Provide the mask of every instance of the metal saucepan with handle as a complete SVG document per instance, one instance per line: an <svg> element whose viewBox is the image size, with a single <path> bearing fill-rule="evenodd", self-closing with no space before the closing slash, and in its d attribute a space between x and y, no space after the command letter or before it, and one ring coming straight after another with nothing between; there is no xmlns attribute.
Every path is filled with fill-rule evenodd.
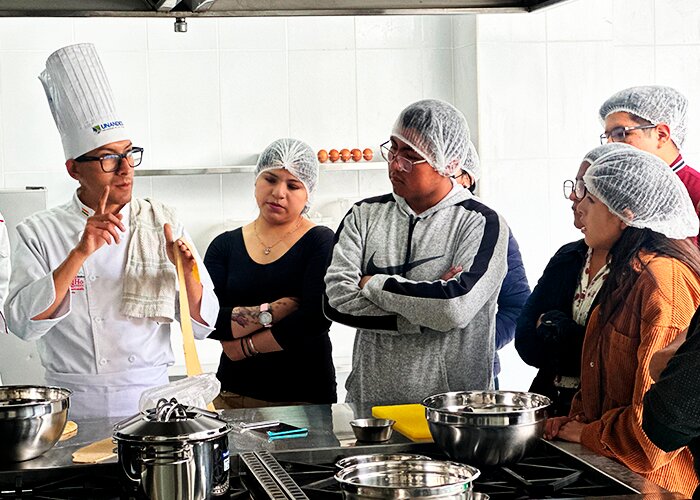
<svg viewBox="0 0 700 500"><path fill-rule="evenodd" d="M138 491L151 500L210 500L227 494L229 482L229 455L227 434L230 430L230 424L218 418L217 414L201 409L179 405L175 399L168 401L162 399L155 408L145 411L117 424L114 429L114 437L117 442L119 463L121 467L122 479L127 491Z"/></svg>

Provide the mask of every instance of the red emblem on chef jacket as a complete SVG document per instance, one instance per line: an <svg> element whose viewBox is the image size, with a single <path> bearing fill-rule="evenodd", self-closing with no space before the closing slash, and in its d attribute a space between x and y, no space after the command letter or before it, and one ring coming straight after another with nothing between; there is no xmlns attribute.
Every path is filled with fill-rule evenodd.
<svg viewBox="0 0 700 500"><path fill-rule="evenodd" d="M84 277L78 276L76 276L72 281L70 287L71 292L82 291L86 290L85 289L85 281Z"/></svg>

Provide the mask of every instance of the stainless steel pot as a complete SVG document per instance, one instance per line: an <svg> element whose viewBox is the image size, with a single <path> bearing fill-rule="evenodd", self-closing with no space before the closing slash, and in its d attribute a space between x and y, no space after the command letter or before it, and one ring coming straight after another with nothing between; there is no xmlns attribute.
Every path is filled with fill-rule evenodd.
<svg viewBox="0 0 700 500"><path fill-rule="evenodd" d="M37 457L53 447L60 437L67 421L71 391L66 388L38 386L0 386L0 462L15 462L28 460Z"/></svg>
<svg viewBox="0 0 700 500"><path fill-rule="evenodd" d="M455 499L472 500L472 482L481 474L478 469L466 465L436 460L404 460L367 463L345 468L338 472L334 478L339 482L345 499Z"/></svg>
<svg viewBox="0 0 700 500"><path fill-rule="evenodd" d="M543 434L546 416L545 409L551 402L548 398L534 393L499 391L470 391L438 394L425 399L422 403L426 410L426 416L431 434L436 444L453 460L481 465L497 465L520 460Z"/></svg>
<svg viewBox="0 0 700 500"><path fill-rule="evenodd" d="M118 459L121 466L123 482L128 492L138 491L151 500L206 500L226 495L229 483L229 455L227 435L230 430L230 424L218 418L218 414L192 407L185 407L173 399L169 401L161 400L156 408L139 414L117 424L114 429L114 436L118 446Z"/></svg>

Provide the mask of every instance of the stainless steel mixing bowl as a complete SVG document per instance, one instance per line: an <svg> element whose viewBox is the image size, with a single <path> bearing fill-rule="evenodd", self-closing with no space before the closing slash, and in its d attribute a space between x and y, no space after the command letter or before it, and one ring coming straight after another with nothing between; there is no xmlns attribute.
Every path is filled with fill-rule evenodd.
<svg viewBox="0 0 700 500"><path fill-rule="evenodd" d="M32 386L0 386L0 455L0 462L17 462L32 459L42 454L54 446L59 439L67 421L70 395L71 391L67 389L58 387Z"/></svg>
<svg viewBox="0 0 700 500"><path fill-rule="evenodd" d="M431 434L436 444L453 460L478 465L497 465L520 460L543 434L546 416L545 409L551 402L547 397L532 393L503 391L470 391L438 394L425 399L422 403L426 410L426 416Z"/></svg>

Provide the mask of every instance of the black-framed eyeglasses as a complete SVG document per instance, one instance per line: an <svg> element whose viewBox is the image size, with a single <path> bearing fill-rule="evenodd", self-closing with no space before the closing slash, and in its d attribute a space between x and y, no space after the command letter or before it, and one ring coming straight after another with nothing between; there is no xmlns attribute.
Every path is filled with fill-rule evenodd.
<svg viewBox="0 0 700 500"><path fill-rule="evenodd" d="M382 156L390 165L395 162L397 169L408 174L413 170L413 166L422 163L427 163L427 160L417 160L413 161L398 155L391 149L391 141L388 141L380 145L380 152Z"/></svg>
<svg viewBox="0 0 700 500"><path fill-rule="evenodd" d="M106 173L114 172L118 170L122 159L125 159L130 167L134 168L140 165L143 157L144 148L140 147L132 147L132 149L123 154L109 154L98 157L82 155L73 160L77 162L84 162L99 161L102 170Z"/></svg>
<svg viewBox="0 0 700 500"><path fill-rule="evenodd" d="M565 180L563 184L563 189L565 198L570 199L572 192L578 201L582 200L586 196L587 192L583 179L578 179L574 180Z"/></svg>
<svg viewBox="0 0 700 500"><path fill-rule="evenodd" d="M620 126L607 131L600 135L600 140L601 144L605 144L609 141L616 142L624 142L626 136L629 131L649 129L657 127L653 123L648 125L642 125L630 127L626 127Z"/></svg>

